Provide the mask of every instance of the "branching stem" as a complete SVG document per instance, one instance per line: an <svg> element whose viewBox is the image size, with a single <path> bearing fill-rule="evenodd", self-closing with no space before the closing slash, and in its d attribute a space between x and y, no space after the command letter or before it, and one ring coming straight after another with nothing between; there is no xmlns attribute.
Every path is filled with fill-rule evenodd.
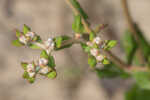
<svg viewBox="0 0 150 100"><path fill-rule="evenodd" d="M127 67L127 65L122 61L114 55L112 55L114 54L109 51L104 51L103 49L103 53L105 53L109 59L115 63L117 65L119 66L117 67L123 68L123 69ZM90 34L92 31L92 30L89 26L87 22L83 17L84 16L80 16L82 17L82 22L84 26L86 31ZM78 10L78 9L75 8L72 4L70 0L66 0L67 4L68 4L75 14L77 14L81 15Z"/></svg>

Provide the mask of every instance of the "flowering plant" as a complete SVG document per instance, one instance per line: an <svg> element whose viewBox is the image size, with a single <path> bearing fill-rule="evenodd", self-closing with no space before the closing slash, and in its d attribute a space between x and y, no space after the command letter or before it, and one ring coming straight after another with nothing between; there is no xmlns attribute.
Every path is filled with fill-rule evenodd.
<svg viewBox="0 0 150 100"><path fill-rule="evenodd" d="M21 62L21 66L23 67L24 71L23 77L31 83L35 82L36 75L38 75L39 74L52 79L56 77L57 76L57 72L55 62L55 60L53 56L53 52L67 48L68 48L75 44L79 44L84 51L88 55L88 59L87 61L91 69L95 71L100 78L111 78L118 77L118 76L125 79L127 78L131 78L135 79L136 83L127 94L127 100L133 100L135 95L136 96L138 95L134 92L138 90L138 93L145 92L145 90L149 90L150 88L150 75L149 71L150 61L150 46L149 44L144 37L139 29L131 19L131 18L128 11L127 6L126 0L122 0L122 2L126 17L128 22L129 28L130 29L126 32L122 42L126 56L126 58L127 62L123 61L112 53L111 50L117 43L117 41L115 40L105 40L98 34L107 26L103 24L98 25L96 28L91 28L90 24L88 21L88 17L86 13L85 13L80 5L77 1L78 0L66 0L67 3L73 11L74 17L74 21L72 25L72 30L74 31L74 35L72 36L62 35L64 36L59 36L52 38L51 37L46 40L42 40L40 36L34 32L32 32L30 27L26 25L24 25L23 30L23 32L16 30L16 35L17 39L13 41L13 45L18 46L24 46L28 47L32 49L37 49L41 50L41 53L39 59L29 62ZM101 69L96 66L100 64L104 66ZM147 92L150 93L150 91ZM138 53L136 52L139 51Z"/></svg>

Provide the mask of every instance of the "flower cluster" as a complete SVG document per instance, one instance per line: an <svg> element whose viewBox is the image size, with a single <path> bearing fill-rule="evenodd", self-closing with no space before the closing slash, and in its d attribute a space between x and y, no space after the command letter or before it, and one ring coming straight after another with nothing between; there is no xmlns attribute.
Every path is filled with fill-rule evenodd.
<svg viewBox="0 0 150 100"><path fill-rule="evenodd" d="M87 45L91 47L90 51L91 55L95 57L98 62L102 62L104 59L106 57L101 54L100 55L100 51L99 46L103 45L103 43L104 43L100 37L96 37L92 40L94 41L89 41L88 40ZM95 46L94 47L94 45L95 45Z"/></svg>
<svg viewBox="0 0 150 100"><path fill-rule="evenodd" d="M53 49L54 51L55 43L53 38L48 38L48 40L44 42L45 50L46 48L47 53L50 53Z"/></svg>
<svg viewBox="0 0 150 100"><path fill-rule="evenodd" d="M45 76L49 78L55 78L56 76L56 74L55 69L48 65L50 62L48 59L44 58L42 58L38 59L38 60L34 62L34 61L31 63L26 63L22 62L21 64L25 71L23 75L23 77L29 81L31 83L33 83L37 74L39 74Z"/></svg>
<svg viewBox="0 0 150 100"><path fill-rule="evenodd" d="M23 44L27 45L28 43L33 42L35 37L36 37L36 34L33 32L28 32L25 34L21 34L19 37L19 41Z"/></svg>

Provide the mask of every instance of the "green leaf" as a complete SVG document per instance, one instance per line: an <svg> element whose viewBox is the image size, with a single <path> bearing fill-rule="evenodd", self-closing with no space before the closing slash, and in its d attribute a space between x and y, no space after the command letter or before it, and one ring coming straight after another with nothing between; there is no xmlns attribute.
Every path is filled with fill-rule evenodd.
<svg viewBox="0 0 150 100"><path fill-rule="evenodd" d="M29 77L29 75L27 71L26 70L23 74L23 78L26 79L30 78Z"/></svg>
<svg viewBox="0 0 150 100"><path fill-rule="evenodd" d="M24 44L23 44L17 39L18 40L13 40L12 43L14 46L19 47L24 46Z"/></svg>
<svg viewBox="0 0 150 100"><path fill-rule="evenodd" d="M41 58L49 59L49 56L45 50L43 50L40 55Z"/></svg>
<svg viewBox="0 0 150 100"><path fill-rule="evenodd" d="M72 29L75 31L73 32L82 33L84 32L84 27L81 20L81 16L80 15L76 15L75 17L74 15L74 23L72 25Z"/></svg>
<svg viewBox="0 0 150 100"><path fill-rule="evenodd" d="M24 35L25 34L31 31L30 27L24 24L23 31Z"/></svg>
<svg viewBox="0 0 150 100"><path fill-rule="evenodd" d="M84 43L81 43L81 46L85 52L90 53L90 51L91 47L90 47Z"/></svg>
<svg viewBox="0 0 150 100"><path fill-rule="evenodd" d="M148 58L148 66L150 66L150 55Z"/></svg>
<svg viewBox="0 0 150 100"><path fill-rule="evenodd" d="M105 58L102 62L102 64L106 65L111 63L110 62L109 60Z"/></svg>
<svg viewBox="0 0 150 100"><path fill-rule="evenodd" d="M89 17L87 15L83 10L80 5L77 1L78 0L70 0L73 6L77 9L78 9L78 10L85 20L86 19Z"/></svg>
<svg viewBox="0 0 150 100"><path fill-rule="evenodd" d="M29 77L29 75L27 71L25 71L23 75L23 78L28 80L30 84L31 83L34 83L35 79L34 77Z"/></svg>
<svg viewBox="0 0 150 100"><path fill-rule="evenodd" d="M126 54L127 63L130 64L131 64L134 58L135 53L138 47L138 46L134 38L131 34L130 31L127 30L124 35L122 41L122 45Z"/></svg>
<svg viewBox="0 0 150 100"><path fill-rule="evenodd" d="M27 70L27 65L29 64L25 62L21 62L21 66L22 66L24 70Z"/></svg>
<svg viewBox="0 0 150 100"><path fill-rule="evenodd" d="M98 49L99 49L99 44L98 46L95 42L92 47Z"/></svg>
<svg viewBox="0 0 150 100"><path fill-rule="evenodd" d="M17 29L16 30L16 37L20 38L19 37L21 36L21 32Z"/></svg>
<svg viewBox="0 0 150 100"><path fill-rule="evenodd" d="M133 57L133 63L131 63L137 66L142 66L144 65L141 65L140 59L138 59L138 58L135 54ZM131 64L130 62L129 64Z"/></svg>
<svg viewBox="0 0 150 100"><path fill-rule="evenodd" d="M58 48L59 47L55 47L56 52L58 50L62 50L62 49L71 47L73 43L69 43L71 44L63 45L64 46L60 45L62 46ZM63 42L64 42L71 39L69 36L63 35L62 37L61 35L62 41ZM54 40L56 43L56 38Z"/></svg>
<svg viewBox="0 0 150 100"><path fill-rule="evenodd" d="M88 63L92 69L93 68L96 66L97 62L96 58L93 56L89 56L88 61Z"/></svg>
<svg viewBox="0 0 150 100"><path fill-rule="evenodd" d="M40 66L36 66L35 71L36 73L40 71L41 67Z"/></svg>
<svg viewBox="0 0 150 100"><path fill-rule="evenodd" d="M133 77L136 81L137 85L141 88L146 89L150 89L150 72L133 72L132 77L133 75Z"/></svg>
<svg viewBox="0 0 150 100"><path fill-rule="evenodd" d="M29 82L30 83L34 83L35 79L36 78L30 77L27 79Z"/></svg>
<svg viewBox="0 0 150 100"><path fill-rule="evenodd" d="M68 40L72 38L71 37L64 35L60 36L62 37L62 41Z"/></svg>
<svg viewBox="0 0 150 100"><path fill-rule="evenodd" d="M47 75L47 77L52 79L56 78L57 74L56 71L51 71L53 72L49 72Z"/></svg>
<svg viewBox="0 0 150 100"><path fill-rule="evenodd" d="M55 41L57 49L58 48L60 48L63 40L64 39L60 36L61 37L56 37Z"/></svg>
<svg viewBox="0 0 150 100"><path fill-rule="evenodd" d="M129 74L125 72L114 64L112 63L111 63L107 65L103 65L105 66L101 69L98 69L97 67L96 72L99 78L111 78L120 77L124 79L129 77Z"/></svg>
<svg viewBox="0 0 150 100"><path fill-rule="evenodd" d="M140 43L139 46L140 44L143 51L144 56L146 59L147 60L150 55L150 45L147 41L143 35L143 33L137 25L135 23L135 26L137 33Z"/></svg>
<svg viewBox="0 0 150 100"><path fill-rule="evenodd" d="M49 60L48 66L52 68L53 68L57 65L55 65L55 61L53 56L49 56L48 60Z"/></svg>
<svg viewBox="0 0 150 100"><path fill-rule="evenodd" d="M92 41L93 41L93 40L95 37L95 33L93 32L91 32L89 36L89 40Z"/></svg>
<svg viewBox="0 0 150 100"><path fill-rule="evenodd" d="M41 37L37 35L37 36L34 37L33 40L34 41L41 43L42 42Z"/></svg>
<svg viewBox="0 0 150 100"><path fill-rule="evenodd" d="M113 48L117 43L117 41L115 40L107 40L106 42L106 46L104 48L105 50L109 50Z"/></svg>
<svg viewBox="0 0 150 100"><path fill-rule="evenodd" d="M125 100L150 100L150 90L147 90L139 88L137 85L133 85L133 87L126 92L125 95Z"/></svg>
<svg viewBox="0 0 150 100"><path fill-rule="evenodd" d="M35 44L30 43L28 46L32 49L41 49L41 47L40 47Z"/></svg>
<svg viewBox="0 0 150 100"><path fill-rule="evenodd" d="M70 44L62 46L59 48L55 48L56 51L61 50L66 48L70 48L71 47L73 43L70 43Z"/></svg>

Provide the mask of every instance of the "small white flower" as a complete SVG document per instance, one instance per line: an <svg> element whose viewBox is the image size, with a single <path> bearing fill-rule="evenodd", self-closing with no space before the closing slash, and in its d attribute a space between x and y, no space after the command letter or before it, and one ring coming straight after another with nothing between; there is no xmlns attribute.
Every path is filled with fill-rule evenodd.
<svg viewBox="0 0 150 100"><path fill-rule="evenodd" d="M46 74L51 70L47 67L45 67L41 69L40 72L42 74Z"/></svg>
<svg viewBox="0 0 150 100"><path fill-rule="evenodd" d="M23 35L22 35L19 37L19 41L22 43L27 44L27 40L28 41L26 37Z"/></svg>
<svg viewBox="0 0 150 100"><path fill-rule="evenodd" d="M35 73L36 72L30 72L28 73L30 77L34 77Z"/></svg>
<svg viewBox="0 0 150 100"><path fill-rule="evenodd" d="M90 52L93 56L97 56L99 53L98 49L94 48L90 50Z"/></svg>
<svg viewBox="0 0 150 100"><path fill-rule="evenodd" d="M100 55L96 56L97 61L101 61L100 62L104 59L104 56L103 55Z"/></svg>
<svg viewBox="0 0 150 100"><path fill-rule="evenodd" d="M87 45L92 47L93 45L93 43L89 41L86 43Z"/></svg>
<svg viewBox="0 0 150 100"><path fill-rule="evenodd" d="M27 72L29 72L29 73L34 71L35 69L33 64L28 64L27 67Z"/></svg>
<svg viewBox="0 0 150 100"><path fill-rule="evenodd" d="M102 41L100 37L95 37L93 41L94 43L99 44L102 42Z"/></svg>
<svg viewBox="0 0 150 100"><path fill-rule="evenodd" d="M39 61L39 65L42 66L43 65L47 65L48 64L48 60L44 58L40 58Z"/></svg>
<svg viewBox="0 0 150 100"><path fill-rule="evenodd" d="M26 35L26 36L31 38L32 40L35 36L35 33L33 32L28 32Z"/></svg>
<svg viewBox="0 0 150 100"><path fill-rule="evenodd" d="M45 46L48 48L53 48L55 44L52 38L48 38L47 42L46 40L45 42Z"/></svg>

